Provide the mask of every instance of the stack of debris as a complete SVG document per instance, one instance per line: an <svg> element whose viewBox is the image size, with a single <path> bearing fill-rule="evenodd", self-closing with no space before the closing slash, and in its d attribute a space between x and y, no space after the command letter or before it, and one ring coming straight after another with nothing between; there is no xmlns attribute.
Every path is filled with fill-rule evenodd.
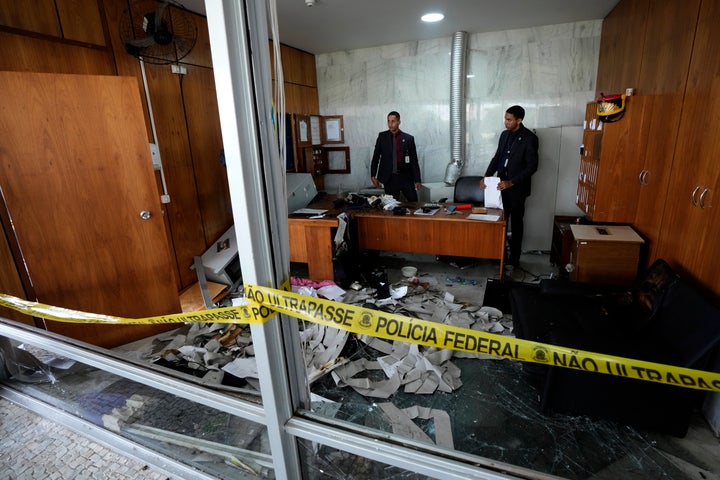
<svg viewBox="0 0 720 480"><path fill-rule="evenodd" d="M371 337L359 336L355 339L370 348L359 349L348 346L349 332L301 321L300 332L310 384L331 372L336 385L349 387L366 396L386 399L401 388L406 392L430 394L436 391L452 392L461 386L460 370L452 364L452 358L497 358L492 356L425 347L403 342L390 342ZM244 388L259 393L259 386L250 328L244 325L208 324L192 324L174 332L172 337L162 336L156 338L152 351L144 354L145 359L199 377L204 385L221 385ZM331 295L326 282L314 289L309 281L296 282L295 291L310 296L323 296L350 304L449 325L501 334L510 335L513 323L497 308L468 304L455 303L453 296L435 284L414 277L389 286L387 298L378 298L378 288L357 286L345 291L334 285L335 297Z"/></svg>

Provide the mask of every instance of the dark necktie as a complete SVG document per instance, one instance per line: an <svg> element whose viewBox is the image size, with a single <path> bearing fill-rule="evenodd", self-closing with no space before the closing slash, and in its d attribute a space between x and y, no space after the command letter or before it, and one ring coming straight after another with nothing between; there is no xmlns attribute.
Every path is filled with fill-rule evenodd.
<svg viewBox="0 0 720 480"><path fill-rule="evenodd" d="M402 155L401 144L402 144L400 135L398 134L393 135L393 172L396 173L399 169L402 164Z"/></svg>

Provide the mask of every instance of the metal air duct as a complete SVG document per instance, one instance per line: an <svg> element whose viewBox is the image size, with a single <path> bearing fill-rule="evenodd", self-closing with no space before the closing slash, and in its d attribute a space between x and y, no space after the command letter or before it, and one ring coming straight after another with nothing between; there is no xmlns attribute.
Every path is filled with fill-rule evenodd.
<svg viewBox="0 0 720 480"><path fill-rule="evenodd" d="M465 160L465 112L466 108L465 101L466 61L467 32L456 32L453 37L451 56L450 113L451 161L446 169L444 182L452 186L460 176Z"/></svg>

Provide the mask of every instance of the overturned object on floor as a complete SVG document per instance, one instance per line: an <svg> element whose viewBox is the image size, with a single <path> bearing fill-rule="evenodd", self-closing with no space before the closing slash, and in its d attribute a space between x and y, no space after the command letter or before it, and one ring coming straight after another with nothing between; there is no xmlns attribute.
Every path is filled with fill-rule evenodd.
<svg viewBox="0 0 720 480"><path fill-rule="evenodd" d="M683 280L662 260L657 260L632 288L571 283L559 280L543 280L537 288L519 287L512 290L510 295L515 335L519 338L586 351L700 370L711 370L720 342L720 311ZM659 431L682 437L687 433L691 413L702 405L705 391L623 377L622 370L613 375L527 363L523 365L538 386L541 410L615 420L626 425ZM682 385L683 379L676 374L678 384Z"/></svg>

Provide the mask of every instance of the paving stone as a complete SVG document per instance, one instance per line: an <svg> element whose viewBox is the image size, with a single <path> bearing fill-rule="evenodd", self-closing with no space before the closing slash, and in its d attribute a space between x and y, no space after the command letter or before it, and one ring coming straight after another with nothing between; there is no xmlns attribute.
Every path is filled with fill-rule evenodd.
<svg viewBox="0 0 720 480"><path fill-rule="evenodd" d="M0 466L1 478L9 480L121 480L167 480L168 476L128 457L123 456L114 451L77 434L73 431L29 411L4 399L0 399Z"/></svg>

